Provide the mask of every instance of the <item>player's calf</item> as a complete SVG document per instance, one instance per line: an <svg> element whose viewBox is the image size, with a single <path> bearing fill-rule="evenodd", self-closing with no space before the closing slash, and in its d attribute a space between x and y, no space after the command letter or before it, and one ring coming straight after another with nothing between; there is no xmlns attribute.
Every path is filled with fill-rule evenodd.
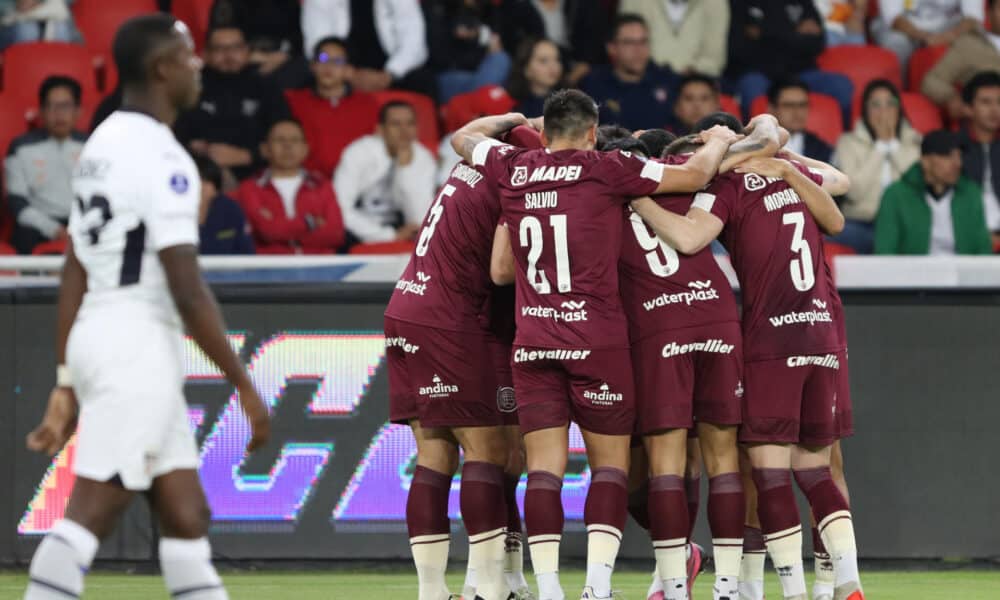
<svg viewBox="0 0 1000 600"><path fill-rule="evenodd" d="M791 483L791 474L788 468L755 468L753 470L753 478L758 494L758 512L763 529L766 546L779 577L785 598L806 598L806 588L802 562L802 529L795 503L794 494Z"/></svg>
<svg viewBox="0 0 1000 600"><path fill-rule="evenodd" d="M650 524L658 575L662 582L664 597L668 600L685 600L688 596L687 544L690 530L690 521L688 513L688 496L685 483L687 431L683 429L674 429L669 431L646 436L646 445L650 463L649 500Z"/></svg>
<svg viewBox="0 0 1000 600"><path fill-rule="evenodd" d="M508 456L504 481L504 494L507 511L507 517L504 568L504 575L511 590L516 594L524 594L529 592L529 585L524 576L523 527L516 496L517 488L524 469L524 454L521 442L520 429L516 426L506 426L505 431L508 447Z"/></svg>

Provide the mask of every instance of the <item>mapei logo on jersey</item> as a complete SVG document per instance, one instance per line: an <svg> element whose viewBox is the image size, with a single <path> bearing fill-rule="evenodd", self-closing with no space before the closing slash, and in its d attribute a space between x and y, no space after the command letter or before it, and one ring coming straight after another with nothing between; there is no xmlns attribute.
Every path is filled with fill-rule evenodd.
<svg viewBox="0 0 1000 600"><path fill-rule="evenodd" d="M828 354L826 355L794 356L788 357L786 363L788 367L816 366L839 370L839 357L834 354Z"/></svg>
<svg viewBox="0 0 1000 600"><path fill-rule="evenodd" d="M643 301L643 307L647 312L660 308L676 304L683 304L689 306L696 301L709 301L719 299L719 293L712 285L711 279L703 281L693 281L688 283L688 287L692 288L695 291L675 293L673 294L664 293L657 297L649 300Z"/></svg>
<svg viewBox="0 0 1000 600"><path fill-rule="evenodd" d="M766 195L763 200L767 212L772 212L794 204L800 204L801 200L797 193L792 188L789 188Z"/></svg>
<svg viewBox="0 0 1000 600"><path fill-rule="evenodd" d="M563 302L561 307L568 310L562 311L554 307L530 306L522 307L522 316L556 320L558 322L580 322L588 320L588 312L584 309L585 301L578 302Z"/></svg>
<svg viewBox="0 0 1000 600"><path fill-rule="evenodd" d="M605 382L599 387L599 391L586 390L583 395L585 399L590 400L592 404L600 406L612 406L623 401L623 394L612 392L609 385Z"/></svg>
<svg viewBox="0 0 1000 600"><path fill-rule="evenodd" d="M544 182L567 181L575 181L580 178L582 171L582 166L576 165L571 166L541 166L534 169L527 181L531 183ZM517 177L517 169L521 167L515 167L515 173L514 177ZM522 185L520 184L514 183L514 185Z"/></svg>
<svg viewBox="0 0 1000 600"><path fill-rule="evenodd" d="M411 343L404 337L385 337L385 348L392 348L394 347L402 349L405 353L414 354L419 350L420 346Z"/></svg>
<svg viewBox="0 0 1000 600"><path fill-rule="evenodd" d="M420 283L410 280L400 279L396 284L395 289L400 290L403 295L412 294L424 296L427 288L427 283L432 278L421 271L419 271L415 274Z"/></svg>
<svg viewBox="0 0 1000 600"><path fill-rule="evenodd" d="M524 348L517 348L514 353L514 362L519 363L548 360L581 360L585 359L591 354L592 350L566 349L544 349L528 350Z"/></svg>
<svg viewBox="0 0 1000 600"><path fill-rule="evenodd" d="M821 310L814 310L810 311L793 312L782 315L769 317L770 324L775 328L793 324L804 324L813 325L817 323L828 323L832 322L832 317L829 311Z"/></svg>
<svg viewBox="0 0 1000 600"><path fill-rule="evenodd" d="M500 386L497 390L497 407L500 412L505 413L512 413L517 410L517 406L515 392L514 388L507 386Z"/></svg>
<svg viewBox="0 0 1000 600"><path fill-rule="evenodd" d="M692 352L700 352L724 354L730 354L735 348L735 344L728 344L720 339L711 339L703 342L694 342L682 345L675 342L670 342L665 345L662 350L662 358L668 358Z"/></svg>
<svg viewBox="0 0 1000 600"><path fill-rule="evenodd" d="M420 387L418 391L419 395L431 398L443 398L459 392L459 387L455 385L444 384L439 376L435 374L432 379L432 386Z"/></svg>

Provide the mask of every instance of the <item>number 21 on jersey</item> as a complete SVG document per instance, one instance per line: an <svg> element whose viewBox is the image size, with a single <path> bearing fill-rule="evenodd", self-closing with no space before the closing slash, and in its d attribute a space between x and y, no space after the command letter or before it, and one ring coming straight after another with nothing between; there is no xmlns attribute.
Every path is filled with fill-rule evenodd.
<svg viewBox="0 0 1000 600"><path fill-rule="evenodd" d="M519 240L521 248L528 247L528 257L527 276L529 284L540 294L550 294L552 290L548 277L543 269L538 268L538 262L544 249L543 232L543 225L540 219L534 216L526 216L521 220L519 228ZM548 221L553 233L556 268L556 277L557 289L559 293L568 293L572 291L571 275L567 236L567 215L550 215Z"/></svg>

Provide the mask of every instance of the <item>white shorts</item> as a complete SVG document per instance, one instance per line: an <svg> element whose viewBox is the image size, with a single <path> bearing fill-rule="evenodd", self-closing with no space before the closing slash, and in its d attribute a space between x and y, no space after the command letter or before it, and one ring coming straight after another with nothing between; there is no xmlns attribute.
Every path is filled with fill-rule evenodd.
<svg viewBox="0 0 1000 600"><path fill-rule="evenodd" d="M198 469L199 457L193 433L188 420L183 388L185 378L182 334L176 329L156 321L120 317L113 319L105 314L89 316L73 325L67 345L67 359L80 409L74 472L78 476L97 481L107 481L118 475L126 489L148 490L154 478L178 469Z"/></svg>

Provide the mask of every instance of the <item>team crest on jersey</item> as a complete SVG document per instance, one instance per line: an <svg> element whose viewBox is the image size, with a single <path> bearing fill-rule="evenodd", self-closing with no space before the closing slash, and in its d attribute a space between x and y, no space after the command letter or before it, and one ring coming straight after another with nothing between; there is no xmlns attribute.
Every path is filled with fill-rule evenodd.
<svg viewBox="0 0 1000 600"><path fill-rule="evenodd" d="M180 173L175 173L170 177L169 184L173 191L179 194L184 194L189 189L189 183L187 177Z"/></svg>
<svg viewBox="0 0 1000 600"><path fill-rule="evenodd" d="M503 413L511 413L517 410L517 406L514 388L507 386L502 386L497 388L497 406L499 411Z"/></svg>
<svg viewBox="0 0 1000 600"><path fill-rule="evenodd" d="M528 178L527 167L525 166L515 166L514 171L511 178L511 185L516 186L521 186L527 183Z"/></svg>
<svg viewBox="0 0 1000 600"><path fill-rule="evenodd" d="M754 173L746 173L744 176L744 183L746 190L751 192L760 190L766 187L766 180L760 176Z"/></svg>

